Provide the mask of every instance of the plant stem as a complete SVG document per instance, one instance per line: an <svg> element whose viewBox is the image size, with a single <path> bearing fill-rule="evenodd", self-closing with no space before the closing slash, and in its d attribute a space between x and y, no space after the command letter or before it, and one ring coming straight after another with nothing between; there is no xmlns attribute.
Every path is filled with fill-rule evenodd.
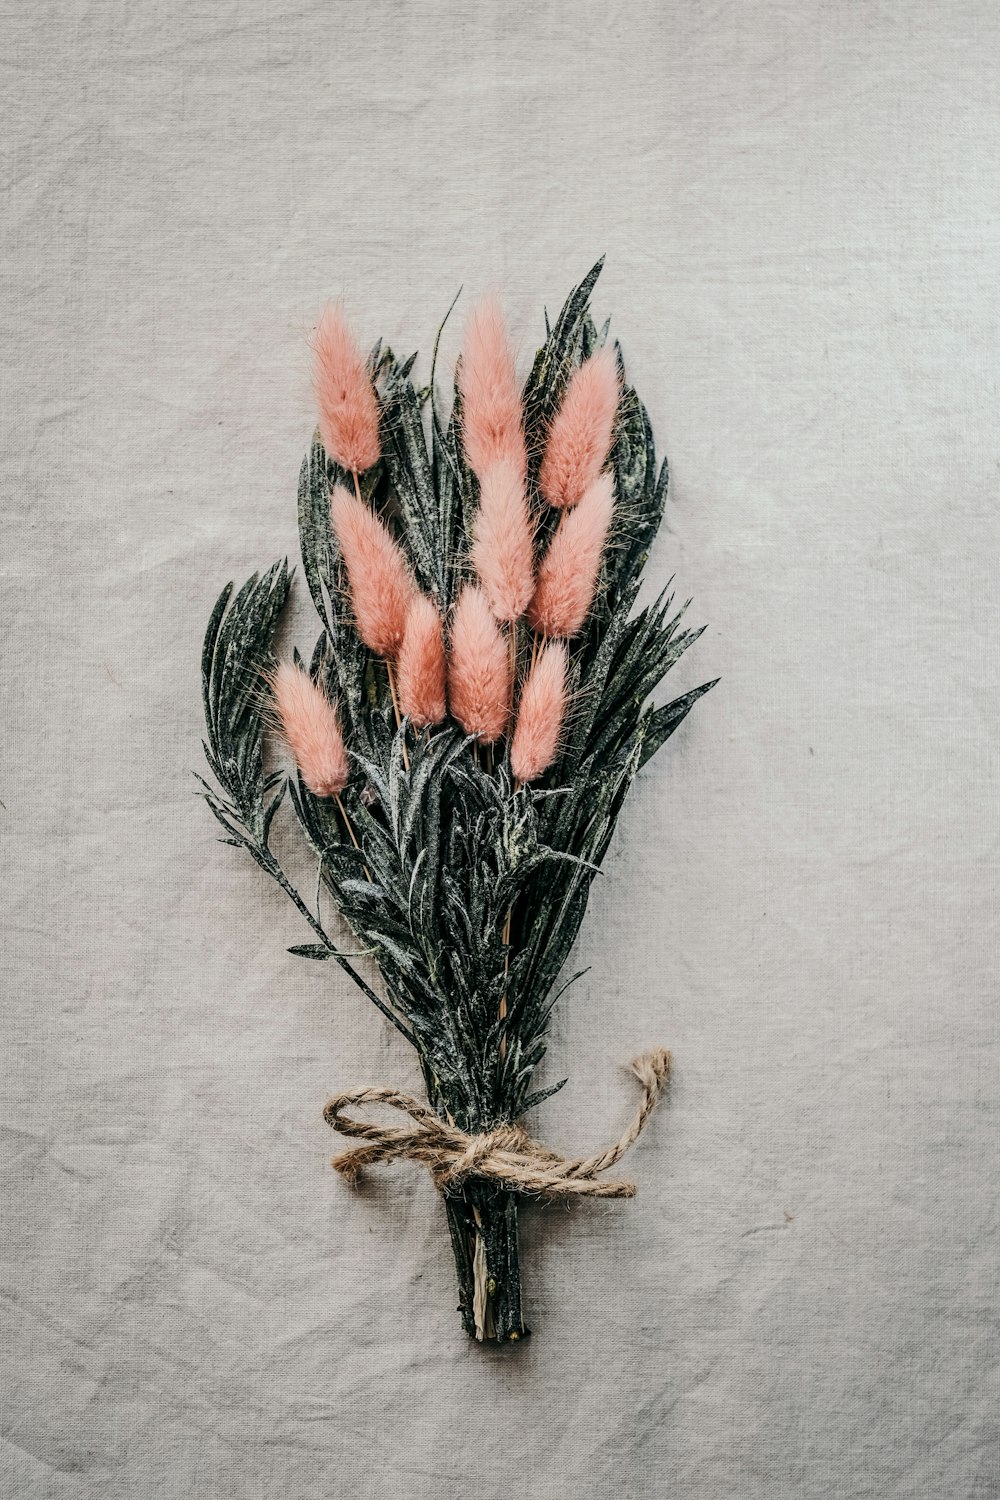
<svg viewBox="0 0 1000 1500"><path fill-rule="evenodd" d="M342 818L354 847L358 852L362 852L351 821L341 798L339 794L336 794L336 801ZM363 865L367 879L371 881L371 873L367 865Z"/></svg>
<svg viewBox="0 0 1000 1500"><path fill-rule="evenodd" d="M297 890L291 883L273 854L267 848L251 843L244 837L243 842L261 867L269 874L286 893L335 961L411 1045L417 1046L416 1039L411 1031L354 968L332 941Z"/></svg>
<svg viewBox="0 0 1000 1500"><path fill-rule="evenodd" d="M529 1333L523 1322L521 1303L521 1282L518 1243L518 1196L496 1185L473 1181L466 1184L461 1193L446 1198L446 1207L459 1284L459 1309L466 1332L477 1341L503 1343L518 1341Z"/></svg>
<svg viewBox="0 0 1000 1500"><path fill-rule="evenodd" d="M360 846L350 819L339 794L336 794L336 802L354 848L360 852Z"/></svg>
<svg viewBox="0 0 1000 1500"><path fill-rule="evenodd" d="M386 664L389 686L393 707L397 730L401 728L401 715L392 661L386 657ZM402 743L402 752L405 769L409 770L409 761L405 738Z"/></svg>
<svg viewBox="0 0 1000 1500"><path fill-rule="evenodd" d="M504 975L506 980L509 973L510 946L512 915L512 906L508 906L502 937L505 946L504 961ZM498 1016L500 1021L504 1020L507 1014L507 991L505 986L498 1008ZM506 1034L500 1036L499 1049L501 1058L506 1058Z"/></svg>
<svg viewBox="0 0 1000 1500"><path fill-rule="evenodd" d="M402 721L396 687L392 661L386 656L385 661L397 732L400 731ZM358 471L352 470L355 494L359 504L363 504ZM402 742L402 756L405 770L409 771L409 757L404 735Z"/></svg>

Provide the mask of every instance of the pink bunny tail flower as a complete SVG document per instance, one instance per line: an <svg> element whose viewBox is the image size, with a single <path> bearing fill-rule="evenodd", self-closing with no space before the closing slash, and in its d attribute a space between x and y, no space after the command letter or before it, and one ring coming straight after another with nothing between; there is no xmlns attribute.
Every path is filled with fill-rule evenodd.
<svg viewBox="0 0 1000 1500"><path fill-rule="evenodd" d="M538 655L522 691L511 749L511 764L514 775L521 784L534 781L551 765L557 754L566 705L567 648L563 642L548 642Z"/></svg>
<svg viewBox="0 0 1000 1500"><path fill-rule="evenodd" d="M380 458L379 412L373 385L361 353L338 306L330 306L322 314L313 342L314 363L313 381L318 410L320 435L327 454L345 469L360 473L372 467Z"/></svg>
<svg viewBox="0 0 1000 1500"><path fill-rule="evenodd" d="M394 657L402 644L408 610L417 587L399 545L373 511L341 484L334 484L330 497L330 515L347 571L355 622L364 644L383 657Z"/></svg>
<svg viewBox="0 0 1000 1500"><path fill-rule="evenodd" d="M367 505L341 485L336 485L331 494L331 518L347 571L353 608L358 631L365 644L378 655L391 658L397 654L403 639L408 611L416 590L415 583L404 554L386 527Z"/></svg>
<svg viewBox="0 0 1000 1500"><path fill-rule="evenodd" d="M499 738L507 728L511 693L510 665L507 644L493 616L486 596L481 589L468 584L462 591L455 609L452 625L448 686L451 713L467 733L489 743Z"/></svg>
<svg viewBox="0 0 1000 1500"><path fill-rule="evenodd" d="M532 628L550 638L570 638L580 631L592 606L596 582L613 512L614 482L610 472L600 474L575 507L564 513L539 568L538 582L527 614Z"/></svg>
<svg viewBox="0 0 1000 1500"><path fill-rule="evenodd" d="M446 660L441 620L436 607L426 595L416 592L410 603L398 659L398 694L402 711L417 728L440 723L446 715L445 685L446 677Z"/></svg>
<svg viewBox="0 0 1000 1500"><path fill-rule="evenodd" d="M524 488L523 471L507 461L498 461L489 466L481 477L480 503L474 526L473 563L494 615L501 622L514 622L522 617L530 601L534 586L533 560L534 538Z"/></svg>
<svg viewBox="0 0 1000 1500"><path fill-rule="evenodd" d="M615 417L620 397L620 383L615 348L606 347L579 366L571 379L562 404L550 427L540 468L539 483L542 495L552 506L562 508L578 504L601 472L611 449Z"/></svg>
<svg viewBox="0 0 1000 1500"><path fill-rule="evenodd" d="M323 691L303 669L284 661L276 667L269 679L281 732L310 791L320 797L337 797L348 781L349 765L345 744L335 709Z"/></svg>
<svg viewBox="0 0 1000 1500"><path fill-rule="evenodd" d="M509 463L523 480L526 469L526 456L521 399L513 354L508 341L501 309L497 299L490 296L475 306L468 320L461 362L457 374L462 400L463 439L466 456L472 469L481 480L490 466L497 462Z"/></svg>

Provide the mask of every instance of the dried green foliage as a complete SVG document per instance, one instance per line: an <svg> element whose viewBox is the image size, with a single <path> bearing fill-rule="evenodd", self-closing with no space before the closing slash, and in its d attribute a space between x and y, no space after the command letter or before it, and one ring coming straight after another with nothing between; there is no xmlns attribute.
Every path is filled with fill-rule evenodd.
<svg viewBox="0 0 1000 1500"><path fill-rule="evenodd" d="M502 745L495 763L451 722L419 735L395 727L384 663L371 655L354 630L343 568L329 524L329 493L334 482L353 482L327 458L317 435L303 464L299 487L299 524L304 574L321 623L310 670L337 701L354 768L342 802L361 848L356 848L336 803L314 797L299 777L264 773L262 752L267 694L261 675L271 662L274 632L290 583L284 563L220 596L206 634L203 662L207 758L218 788L202 785L228 842L244 848L284 888L311 926L315 941L290 950L310 959L336 960L417 1049L432 1105L470 1132L515 1119L545 1095L531 1091L559 981L585 913L590 887L607 850L624 800L638 770L678 727L710 682L656 709L650 695L701 631L682 628L683 612L666 596L633 613L643 567L662 516L667 490L667 465L657 463L648 415L634 389L624 383L613 451L617 522L586 631L571 645L573 710L558 759L538 785L517 789ZM421 585L447 612L465 576L477 486L462 453L460 398L443 416L436 392L414 387L411 366L378 345L370 361L382 411L383 461L362 480L365 497L384 515L407 551ZM600 262L570 296L535 359L524 394L526 436L533 463L529 483L543 538L551 520L537 493L537 463L546 430L576 364L604 341L587 310ZM384 998L364 980L322 927L318 897L311 906L294 890L269 846L270 826L287 790L290 805L317 859L318 879L382 974ZM509 1266L492 1315L497 1338L522 1332L518 1285ZM510 1259L510 1205L501 1202L494 1215L497 1240L487 1252ZM531 642L521 626L520 663L525 666ZM452 1214L453 1238L465 1232Z"/></svg>

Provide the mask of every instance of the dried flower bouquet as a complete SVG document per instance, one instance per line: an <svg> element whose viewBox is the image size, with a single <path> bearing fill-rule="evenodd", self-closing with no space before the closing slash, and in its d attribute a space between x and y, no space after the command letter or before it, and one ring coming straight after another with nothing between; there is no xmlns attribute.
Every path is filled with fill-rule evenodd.
<svg viewBox="0 0 1000 1500"><path fill-rule="evenodd" d="M334 1162L347 1177L373 1163L404 1155L429 1166L444 1194L465 1329L477 1339L508 1342L525 1335L516 1220L521 1193L628 1196L632 1185L601 1176L636 1137L667 1074L666 1052L637 1060L643 1103L619 1143L592 1158L568 1161L531 1140L518 1121L556 1089L532 1089L553 1004L578 974L556 989L631 781L712 683L655 708L648 697L700 631L683 629L668 597L633 612L643 566L663 512L667 464L657 465L647 412L624 376L619 353L588 313L600 262L566 300L521 389L499 306L482 302L469 317L449 414L443 411L434 385L415 387L412 358L402 362L379 343L365 362L337 309L323 315L314 346L319 427L300 474L299 524L304 572L322 627L310 662L274 660L273 639L291 581L285 562L219 596L204 640L203 675L208 762L218 786L203 791L229 842L246 850L296 904L316 940L291 952L339 964L418 1053L430 1108L390 1089L354 1091L327 1106L333 1128L366 1141ZM269 831L286 795L318 863L317 894L311 905L293 886L271 846ZM319 904L325 890L378 968L381 995L328 934ZM412 1123L393 1130L347 1112L375 1100L405 1111ZM275 729L296 762L295 775L264 769L267 730Z"/></svg>

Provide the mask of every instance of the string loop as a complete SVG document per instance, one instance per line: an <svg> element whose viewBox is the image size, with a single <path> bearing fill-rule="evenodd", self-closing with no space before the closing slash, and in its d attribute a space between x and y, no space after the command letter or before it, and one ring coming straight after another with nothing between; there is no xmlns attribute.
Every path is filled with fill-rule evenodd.
<svg viewBox="0 0 1000 1500"><path fill-rule="evenodd" d="M666 1049L656 1049L633 1060L631 1069L644 1089L639 1106L618 1140L601 1152L586 1158L567 1158L534 1140L520 1124L506 1124L472 1136L442 1119L412 1096L388 1087L366 1087L345 1092L328 1101L323 1116L337 1133L366 1142L335 1157L331 1165L351 1183L365 1167L405 1158L427 1166L437 1187L445 1194L455 1194L470 1177L491 1181L518 1193L555 1197L571 1196L629 1198L637 1191L634 1183L624 1179L607 1179L600 1175L620 1160L642 1131L669 1077L670 1055ZM344 1113L348 1110L372 1104L384 1104L409 1116L414 1124L402 1128L375 1124Z"/></svg>

